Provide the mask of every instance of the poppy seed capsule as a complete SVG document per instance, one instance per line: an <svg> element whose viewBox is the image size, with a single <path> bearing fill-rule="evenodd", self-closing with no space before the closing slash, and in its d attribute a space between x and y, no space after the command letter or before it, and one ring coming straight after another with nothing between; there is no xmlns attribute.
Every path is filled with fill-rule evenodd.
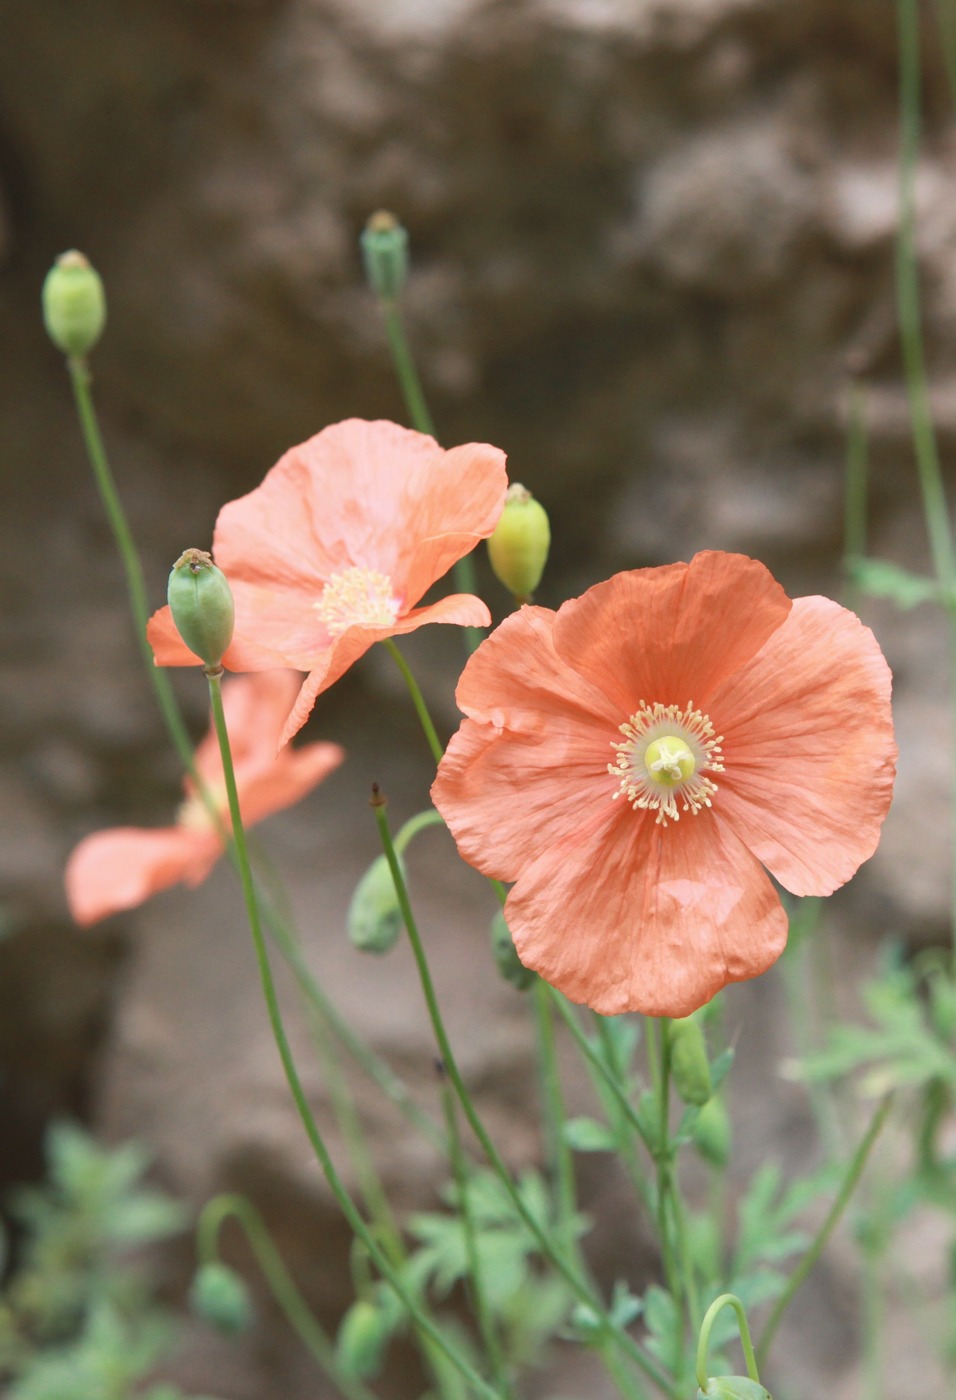
<svg viewBox="0 0 956 1400"><path fill-rule="evenodd" d="M234 625L234 602L228 581L207 552L192 548L185 551L175 563L169 577L167 596L173 620L186 646L204 662L208 671L218 670L232 637Z"/></svg>
<svg viewBox="0 0 956 1400"><path fill-rule="evenodd" d="M536 980L537 974L522 964L515 948L512 936L505 919L503 912L499 911L493 918L491 926L491 939L493 953L498 970L503 978L518 991L526 991Z"/></svg>
<svg viewBox="0 0 956 1400"><path fill-rule="evenodd" d="M252 1321L253 1311L247 1288L242 1278L232 1269L219 1261L204 1264L196 1274L189 1295L190 1303L195 1314L224 1334L234 1335L246 1330Z"/></svg>
<svg viewBox="0 0 956 1400"><path fill-rule="evenodd" d="M694 1145L701 1157L713 1167L721 1168L726 1166L730 1156L732 1133L729 1115L723 1097L719 1094L713 1094L701 1108L691 1131Z"/></svg>
<svg viewBox="0 0 956 1400"><path fill-rule="evenodd" d="M550 526L546 510L521 483L513 483L508 489L501 517L487 543L490 562L495 575L519 602L527 601L538 587L546 564L550 545Z"/></svg>
<svg viewBox="0 0 956 1400"><path fill-rule="evenodd" d="M44 280L41 297L44 321L47 332L56 347L70 357L83 357L100 338L106 322L106 305L104 289L100 277L82 253L72 250L59 256Z"/></svg>
<svg viewBox="0 0 956 1400"><path fill-rule="evenodd" d="M670 1060L671 1072L678 1095L684 1103L693 1106L702 1106L709 1100L713 1091L705 1038L695 1015L673 1020L670 1029Z"/></svg>
<svg viewBox="0 0 956 1400"><path fill-rule="evenodd" d="M408 265L408 233L394 215L388 211L382 210L371 215L360 238L360 243L367 280L374 293L382 300L393 302L397 300L406 282Z"/></svg>
<svg viewBox="0 0 956 1400"><path fill-rule="evenodd" d="M385 855L381 854L374 860L360 880L352 896L347 914L347 930L350 941L360 951L377 954L388 953L395 944L403 926L403 920L389 863ZM401 856L397 855L400 870L405 878L405 865Z"/></svg>
<svg viewBox="0 0 956 1400"><path fill-rule="evenodd" d="M698 1389L697 1400L772 1400L770 1393L761 1383L748 1377L732 1376L710 1377L705 1390Z"/></svg>

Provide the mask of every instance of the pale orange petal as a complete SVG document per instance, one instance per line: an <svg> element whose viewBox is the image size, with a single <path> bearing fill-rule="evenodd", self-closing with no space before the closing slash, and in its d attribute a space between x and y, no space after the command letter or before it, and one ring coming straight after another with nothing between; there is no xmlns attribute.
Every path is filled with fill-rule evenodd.
<svg viewBox="0 0 956 1400"><path fill-rule="evenodd" d="M873 634L851 613L826 598L796 599L790 617L749 664L728 679L712 698L710 716L723 738L725 773L719 776L715 808L773 875L793 894L827 895L850 878L875 849L892 794L896 754L890 705L891 675Z"/></svg>
<svg viewBox="0 0 956 1400"><path fill-rule="evenodd" d="M556 847L547 850L522 873L507 900L505 915L521 960L574 1001L581 1002L608 1016L632 1010L655 1016L683 1017L707 1002L726 984L760 975L776 960L786 943L787 919L769 878L741 842L708 811L662 829L650 815L616 805Z"/></svg>
<svg viewBox="0 0 956 1400"><path fill-rule="evenodd" d="M440 459L420 461L410 478L401 502L405 519L400 529L404 558L397 564L394 576L397 587L404 593L407 607L417 603L429 587L494 530L502 511L507 484L505 453L487 444L468 444L447 450Z"/></svg>
<svg viewBox="0 0 956 1400"><path fill-rule="evenodd" d="M388 627L375 628L358 626L350 627L333 640L328 648L316 658L312 670L303 683L280 736L280 745L288 742L306 721L318 696L330 687L374 644L387 638L408 633L427 623L448 623L465 626L486 627L491 621L487 606L473 595L459 594L446 597L424 607L414 610Z"/></svg>
<svg viewBox="0 0 956 1400"><path fill-rule="evenodd" d="M88 926L112 914L136 907L156 893L180 881L194 885L205 879L223 850L213 833L172 827L150 831L128 828L119 828L95 833L81 841L70 856L65 873L67 899L74 919L82 926Z"/></svg>
<svg viewBox="0 0 956 1400"><path fill-rule="evenodd" d="M620 712L622 721L637 710L641 702L684 705L690 701L705 711L712 690L754 656L788 615L792 602L761 563L740 555L704 551L689 563L620 573L560 607L554 629L554 647L565 662L600 687Z"/></svg>
<svg viewBox="0 0 956 1400"><path fill-rule="evenodd" d="M240 793L240 808L246 825L250 826L266 817L299 801L344 761L345 751L335 743L318 742L304 745L296 749L284 748L274 759L270 770L260 772L246 782Z"/></svg>
<svg viewBox="0 0 956 1400"><path fill-rule="evenodd" d="M575 832L593 809L608 804L618 784L607 772L619 734L615 716L604 695L555 656L551 637L555 613L543 608L524 607L504 621L470 658L459 683L457 701L469 716L449 745L432 788L432 798L452 832L464 858L490 876L509 881L543 849Z"/></svg>

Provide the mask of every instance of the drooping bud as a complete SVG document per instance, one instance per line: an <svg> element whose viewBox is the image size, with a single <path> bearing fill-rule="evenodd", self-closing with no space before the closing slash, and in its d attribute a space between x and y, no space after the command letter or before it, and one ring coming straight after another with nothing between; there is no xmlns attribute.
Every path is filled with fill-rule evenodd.
<svg viewBox="0 0 956 1400"><path fill-rule="evenodd" d="M375 294L383 301L397 301L407 280L408 260L408 234L392 212L381 210L371 215L360 238L360 243L367 280Z"/></svg>
<svg viewBox="0 0 956 1400"><path fill-rule="evenodd" d="M537 974L522 964L515 948L512 936L506 922L503 912L499 911L493 918L491 926L491 936L492 948L496 964L502 977L517 990L525 991L534 983Z"/></svg>
<svg viewBox="0 0 956 1400"><path fill-rule="evenodd" d="M724 1167L729 1160L731 1145L731 1125L729 1115L722 1094L713 1094L701 1108L692 1129L692 1140L701 1157L711 1165L718 1168Z"/></svg>
<svg viewBox="0 0 956 1400"><path fill-rule="evenodd" d="M704 1034L695 1015L670 1022L670 1058L671 1072L678 1095L686 1105L702 1106L709 1100L713 1091L709 1062Z"/></svg>
<svg viewBox="0 0 956 1400"><path fill-rule="evenodd" d="M174 622L186 646L204 662L208 671L218 670L232 637L234 625L234 603L229 583L208 552L193 548L186 550L175 563L169 577L167 597Z"/></svg>
<svg viewBox="0 0 956 1400"><path fill-rule="evenodd" d="M246 1285L238 1273L218 1260L202 1265L194 1278L189 1295L190 1304L197 1315L225 1334L232 1335L245 1331L252 1321L253 1309Z"/></svg>
<svg viewBox="0 0 956 1400"><path fill-rule="evenodd" d="M772 1400L770 1393L761 1383L748 1377L738 1376L709 1377L705 1390L698 1389L697 1400Z"/></svg>
<svg viewBox="0 0 956 1400"><path fill-rule="evenodd" d="M99 339L106 322L106 305L104 289L100 277L82 253L72 250L59 256L44 280L41 297L46 330L54 344L69 357L85 356Z"/></svg>
<svg viewBox="0 0 956 1400"><path fill-rule="evenodd" d="M395 945L404 924L390 867L385 855L381 854L371 864L357 885L351 899L347 917L347 928L349 939L356 948L364 952L385 954ZM402 857L395 853L404 879L406 872Z"/></svg>
<svg viewBox="0 0 956 1400"><path fill-rule="evenodd" d="M546 564L550 545L550 527L548 517L543 507L522 484L514 482L508 489L502 514L493 533L487 542L489 558L495 575L519 602L528 601L538 586Z"/></svg>
<svg viewBox="0 0 956 1400"><path fill-rule="evenodd" d="M349 1375L363 1379L373 1379L379 1372L391 1330L386 1316L372 1301L360 1298L353 1303L341 1321L336 1340L336 1354L341 1365Z"/></svg>

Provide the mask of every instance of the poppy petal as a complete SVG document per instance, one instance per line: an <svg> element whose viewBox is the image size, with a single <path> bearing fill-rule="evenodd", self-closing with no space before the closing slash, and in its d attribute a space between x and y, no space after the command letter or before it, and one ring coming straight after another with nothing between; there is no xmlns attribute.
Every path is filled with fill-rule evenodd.
<svg viewBox="0 0 956 1400"><path fill-rule="evenodd" d="M504 913L521 960L570 998L609 1016L632 1010L655 1016L683 1017L707 1002L726 984L760 975L776 960L786 943L787 919L769 878L744 845L710 811L663 828L649 815L616 806L524 869L508 898Z"/></svg>
<svg viewBox="0 0 956 1400"><path fill-rule="evenodd" d="M223 851L221 845L212 832L175 827L149 831L132 828L118 828L94 833L81 841L71 854L65 873L66 893L72 916L84 928L115 913L136 907L158 892L178 882L194 885L204 880Z"/></svg>
<svg viewBox="0 0 956 1400"><path fill-rule="evenodd" d="M788 890L797 895L826 895L847 881L875 849L892 794L896 754L890 705L891 674L873 634L855 615L827 598L797 598L788 619L747 666L726 681L712 698L711 718L723 733L724 774L719 778L716 803L724 820Z"/></svg>

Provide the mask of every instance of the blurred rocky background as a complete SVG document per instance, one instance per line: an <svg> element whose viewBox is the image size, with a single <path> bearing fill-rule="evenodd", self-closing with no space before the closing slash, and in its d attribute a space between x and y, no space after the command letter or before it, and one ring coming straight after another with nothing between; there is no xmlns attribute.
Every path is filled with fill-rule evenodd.
<svg viewBox="0 0 956 1400"><path fill-rule="evenodd" d="M222 869L195 896L177 892L82 936L65 914L60 871L75 840L102 825L168 822L180 782L136 658L117 559L80 445L63 366L40 328L39 285L55 254L75 245L88 253L107 284L111 319L93 366L106 439L158 604L171 560L187 545L207 545L219 505L252 488L287 446L348 415L404 418L379 319L361 276L356 237L372 209L394 208L411 232L414 262L405 311L442 441L492 440L552 513L555 559L538 600L552 606L617 569L681 559L706 546L759 555L791 592L839 592L848 390L861 385L869 433L872 553L919 571L928 567L896 328L892 255L897 215L898 36L888 0L299 0L5 0L0 9L0 312L3 321L0 678L0 1177L17 1181L37 1171L43 1122L70 1112L112 1139L138 1134L154 1146L161 1182L196 1205L220 1187L246 1188L264 1209L305 1288L331 1324L350 1297L346 1243L293 1116L262 1011L238 895ZM377 847L366 798L373 779L390 795L395 823L426 804L429 760L387 657L370 656L318 705L307 733L344 742L350 762L297 810L271 823L270 846L290 881L313 965L354 1022L432 1096L432 1049L410 960L401 949L383 966L355 955L342 934L348 894ZM947 937L946 637L933 613L865 605L896 672L901 755L898 796L879 855L827 913L825 932L849 995L887 935L921 945ZM524 1007L489 965L487 892L433 831L413 849L412 871L453 1035L480 1103L516 1165L537 1159L527 1111L534 1092ZM926 6L925 139L918 183L919 237L933 403L946 467L956 435L956 144L934 7ZM800 1089L778 1081L782 992L776 978L730 992L730 1016L741 1024L736 1109L748 1104L742 1169L773 1156L808 1163L807 1109ZM779 1383L795 1396L856 1396L854 1255L848 1247L818 1271L780 1344ZM175 1373L180 1382L235 1400L322 1394L310 1364L268 1312L250 1340L221 1350L198 1334ZM610 1176L593 1157L583 1185L600 1270L641 1281L653 1265ZM368 1099L371 1129L401 1204L434 1200L436 1164ZM434 628L408 645L448 733L460 637ZM887 1400L912 1400L905 1322L889 1347ZM192 674L177 679L198 733L204 726L201 688ZM187 1247L168 1262L173 1288L189 1275ZM562 1392L603 1382L564 1371ZM324 1088L306 1071L321 1110Z"/></svg>

